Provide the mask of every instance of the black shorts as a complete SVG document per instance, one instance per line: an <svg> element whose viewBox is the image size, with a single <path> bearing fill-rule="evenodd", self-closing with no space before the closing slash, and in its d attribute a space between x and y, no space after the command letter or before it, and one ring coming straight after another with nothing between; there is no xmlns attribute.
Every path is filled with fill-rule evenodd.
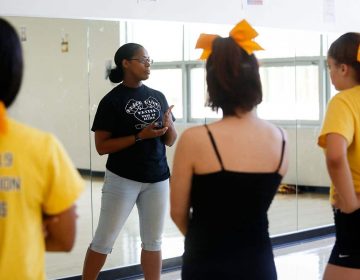
<svg viewBox="0 0 360 280"><path fill-rule="evenodd" d="M351 268L360 269L360 255L342 254L337 245L335 243L335 245L332 250L328 263L331 264L343 267Z"/></svg>
<svg viewBox="0 0 360 280"><path fill-rule="evenodd" d="M338 209L334 209L334 214L336 233L336 239L335 244L330 256L329 263L332 264L345 267L352 268L360 269L360 208L352 213L348 214L343 213Z"/></svg>

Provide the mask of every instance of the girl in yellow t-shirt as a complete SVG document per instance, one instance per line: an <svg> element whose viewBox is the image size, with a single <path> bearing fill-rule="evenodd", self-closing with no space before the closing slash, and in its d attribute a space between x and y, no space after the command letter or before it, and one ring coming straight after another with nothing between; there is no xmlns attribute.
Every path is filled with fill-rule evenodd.
<svg viewBox="0 0 360 280"><path fill-rule="evenodd" d="M76 218L75 203L84 188L84 182L59 141L51 134L26 125L6 116L6 110L13 102L19 91L23 70L23 61L21 44L14 28L6 21L0 18L0 280L45 280L45 251L70 251L74 245L76 228Z"/></svg>
<svg viewBox="0 0 360 280"><path fill-rule="evenodd" d="M327 167L332 183L330 194L331 203L333 207L336 232L336 240L327 266L324 273L324 280L348 279L346 280L360 279L360 33L346 33L333 42L329 49L327 62L332 83L339 92L329 103L322 130L318 139L318 143L325 151Z"/></svg>

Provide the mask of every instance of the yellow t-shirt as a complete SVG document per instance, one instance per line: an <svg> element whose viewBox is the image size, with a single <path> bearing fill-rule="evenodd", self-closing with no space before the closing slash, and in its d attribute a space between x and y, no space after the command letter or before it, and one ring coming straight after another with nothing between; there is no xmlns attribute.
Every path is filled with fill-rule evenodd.
<svg viewBox="0 0 360 280"><path fill-rule="evenodd" d="M356 86L350 89L342 91L333 97L329 103L321 132L318 139L318 145L326 149L326 135L330 133L336 133L342 135L347 141L348 146L347 151L347 156L355 188L355 191L360 193L360 86ZM332 183L330 191L330 197L333 198L334 188Z"/></svg>
<svg viewBox="0 0 360 280"><path fill-rule="evenodd" d="M7 134L0 135L0 280L40 280L45 279L45 244L42 229L42 213L51 215L60 213L69 208L76 200L84 188L84 182L61 145L54 136L22 124L9 118Z"/></svg>

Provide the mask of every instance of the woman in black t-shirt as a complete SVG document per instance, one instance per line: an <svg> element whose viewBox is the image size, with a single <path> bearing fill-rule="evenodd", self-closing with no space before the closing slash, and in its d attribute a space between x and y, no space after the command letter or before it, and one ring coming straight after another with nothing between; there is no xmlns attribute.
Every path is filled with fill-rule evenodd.
<svg viewBox="0 0 360 280"><path fill-rule="evenodd" d="M121 83L103 97L97 110L92 129L95 133L95 142L97 151L101 155L108 154L108 159L106 165L105 180L102 192L101 212L97 229L86 255L83 271L83 279L96 279L119 233L135 204L138 208L140 224L140 232L142 243L141 263L145 279L160 279L161 267L161 239L168 195L168 186L169 170L167 162L165 145L170 146L175 142L177 134L173 124L174 118L171 112L173 105L169 107L165 97L162 93L143 85L142 81L148 79L152 62L147 52L140 44L129 43L120 47L114 57L116 68L112 69L109 77L112 82Z"/></svg>

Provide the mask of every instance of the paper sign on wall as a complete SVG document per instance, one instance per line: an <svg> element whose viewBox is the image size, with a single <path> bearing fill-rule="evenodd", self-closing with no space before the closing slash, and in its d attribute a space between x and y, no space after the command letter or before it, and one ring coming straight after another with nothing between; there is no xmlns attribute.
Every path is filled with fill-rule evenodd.
<svg viewBox="0 0 360 280"><path fill-rule="evenodd" d="M326 23L335 23L336 19L335 16L335 0L323 0L323 21Z"/></svg>
<svg viewBox="0 0 360 280"><path fill-rule="evenodd" d="M247 0L247 4L250 5L263 5L263 0Z"/></svg>

